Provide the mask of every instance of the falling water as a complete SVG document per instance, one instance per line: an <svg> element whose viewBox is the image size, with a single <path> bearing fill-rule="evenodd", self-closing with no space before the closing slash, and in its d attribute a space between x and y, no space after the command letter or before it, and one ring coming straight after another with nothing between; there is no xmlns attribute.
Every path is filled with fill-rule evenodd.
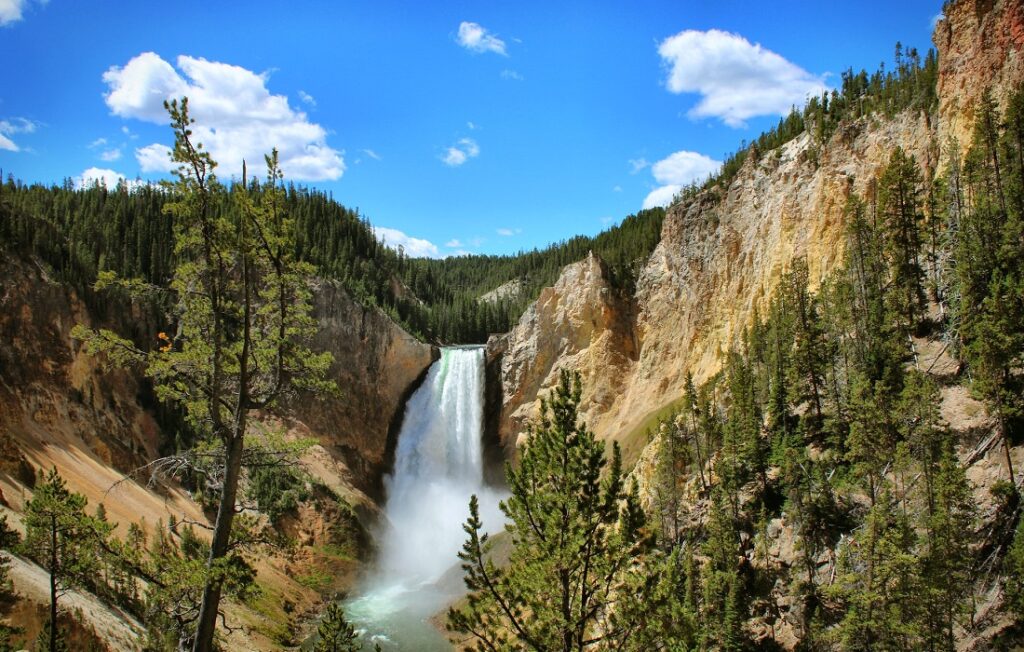
<svg viewBox="0 0 1024 652"><path fill-rule="evenodd" d="M461 526L468 516L468 500L473 493L479 495L483 522L491 531L501 524L497 492L483 485L482 431L484 394L484 351L482 347L443 348L441 358L431 367L424 382L408 402L398 440L393 474L385 479L387 494L384 523L378 535L379 555L376 568L365 583L363 592L345 605L349 617L364 633L364 639L388 649L415 650L451 650L451 646L428 619L460 595L462 576L454 572L465 535Z"/></svg>

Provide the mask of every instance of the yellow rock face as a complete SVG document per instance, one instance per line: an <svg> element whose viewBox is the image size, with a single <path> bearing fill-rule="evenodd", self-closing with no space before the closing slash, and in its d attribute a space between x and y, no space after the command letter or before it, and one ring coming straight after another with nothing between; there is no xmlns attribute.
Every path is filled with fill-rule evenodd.
<svg viewBox="0 0 1024 652"><path fill-rule="evenodd" d="M796 257L806 256L813 285L833 271L842 260L845 228L843 208L850 193L863 194L888 162L892 150L898 145L916 158L926 179L940 165L940 144L952 135L963 139L970 135L973 104L986 86L994 85L996 96L1004 100L1010 87L1024 78L1024 9L1019 2L953 3L935 31L941 57L939 123L922 112L907 111L893 118L867 117L844 125L825 143L817 143L806 133L777 150L750 157L727 189L717 188L671 208L665 219L661 241L642 271L634 297L616 297L596 257L566 267L555 286L545 291L508 336L502 368L503 395L500 436L510 448L526 420L536 413L537 397L556 382L558 368L579 369L585 382L584 417L599 437L621 441L629 459L635 459L647 439L643 436L654 415L680 398L686 371L691 371L698 382L719 370L723 355L751 322L756 307L763 316L780 278Z"/></svg>

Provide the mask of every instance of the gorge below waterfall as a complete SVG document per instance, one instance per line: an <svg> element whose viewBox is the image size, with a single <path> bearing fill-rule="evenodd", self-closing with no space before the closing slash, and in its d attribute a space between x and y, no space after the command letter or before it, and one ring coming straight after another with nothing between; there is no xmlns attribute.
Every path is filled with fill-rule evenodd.
<svg viewBox="0 0 1024 652"><path fill-rule="evenodd" d="M397 443L393 473L384 479L387 496L382 520L377 533L378 555L375 566L345 607L350 619L363 632L369 648L378 643L385 650L451 650L451 644L429 619L464 592L457 557L465 537L462 526L468 516L469 497L475 493L480 500L481 518L490 531L497 531L503 522L498 503L502 495L498 489L484 485L482 429L484 414L484 347L454 347L442 349L440 359L433 364L420 388L409 398Z"/></svg>

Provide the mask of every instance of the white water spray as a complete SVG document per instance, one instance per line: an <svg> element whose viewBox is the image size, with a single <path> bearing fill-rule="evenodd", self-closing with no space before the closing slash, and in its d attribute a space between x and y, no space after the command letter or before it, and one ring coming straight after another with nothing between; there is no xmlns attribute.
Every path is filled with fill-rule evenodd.
<svg viewBox="0 0 1024 652"><path fill-rule="evenodd" d="M482 444L484 393L484 351L482 347L443 348L441 358L431 367L424 382L408 401L397 445L393 474L384 480L387 493L384 523L378 537L379 551L377 567L367 580L363 594L345 605L350 618L365 630L366 637L388 649L431 650L451 649L443 637L426 620L459 594L460 583L451 581L452 569L459 565L457 554L466 538L461 526L468 516L468 504L471 494L479 496L482 522L492 531L499 529L504 520L497 506L500 497L496 491L484 486Z"/></svg>

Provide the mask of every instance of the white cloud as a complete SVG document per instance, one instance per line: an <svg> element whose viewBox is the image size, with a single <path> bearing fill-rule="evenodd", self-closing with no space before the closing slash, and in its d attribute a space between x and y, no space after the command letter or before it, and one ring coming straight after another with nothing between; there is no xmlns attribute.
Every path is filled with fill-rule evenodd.
<svg viewBox="0 0 1024 652"><path fill-rule="evenodd" d="M298 95L301 101L315 108L318 105L314 97L302 90L298 90Z"/></svg>
<svg viewBox="0 0 1024 652"><path fill-rule="evenodd" d="M507 57L506 44L479 24L472 22L464 21L460 24L457 39L458 44L467 49L474 52L493 52Z"/></svg>
<svg viewBox="0 0 1024 652"><path fill-rule="evenodd" d="M120 148L115 148L110 150L106 150L100 153L99 157L102 161L109 162L117 161L122 157L122 153Z"/></svg>
<svg viewBox="0 0 1024 652"><path fill-rule="evenodd" d="M222 174L233 175L240 173L243 159L253 163L262 161L264 155L276 147L280 154L281 167L288 178L296 180L334 180L341 177L345 169L342 153L326 145L327 132L321 125L309 121L306 114L290 107L286 96L271 94L266 85L267 77L238 66L183 55L176 58L177 70L155 53L147 52L134 57L123 67L113 66L103 74L103 81L110 87L105 99L113 114L159 124L169 121L162 104L165 100L188 96L191 113L197 122L193 125L194 141L202 143L219 163Z"/></svg>
<svg viewBox="0 0 1024 652"><path fill-rule="evenodd" d="M92 167L85 170L75 181L78 188L86 188L98 185L103 185L110 190L116 188L121 181L124 181L129 189L133 189L145 184L138 180L128 180L122 173L109 169Z"/></svg>
<svg viewBox="0 0 1024 652"><path fill-rule="evenodd" d="M511 229L509 228L499 228L495 231L499 236L506 237L510 237L514 235L521 234L523 229L519 228Z"/></svg>
<svg viewBox="0 0 1024 652"><path fill-rule="evenodd" d="M517 81L523 81L524 77L518 72L514 70L510 69L504 69L500 75L502 79Z"/></svg>
<svg viewBox="0 0 1024 652"><path fill-rule="evenodd" d="M828 89L823 76L814 75L777 54L736 34L713 29L708 31L687 30L666 39L660 45L658 51L669 72L666 86L671 93L699 93L702 99L687 114L692 118L717 117L729 126L740 127L751 117L765 115L786 115L794 105L802 106L810 95L818 95Z"/></svg>
<svg viewBox="0 0 1024 652"><path fill-rule="evenodd" d="M942 21L945 17L943 13L940 12L932 17L930 21L930 25L933 30L937 27L938 23Z"/></svg>
<svg viewBox="0 0 1024 652"><path fill-rule="evenodd" d="M88 148L92 149L106 145L108 141L103 137L98 138L88 145Z"/></svg>
<svg viewBox="0 0 1024 652"><path fill-rule="evenodd" d="M472 131L478 129L479 127L474 122L470 121L465 124L467 124L467 128Z"/></svg>
<svg viewBox="0 0 1024 652"><path fill-rule="evenodd" d="M161 144L152 144L135 150L136 159L142 172L153 172L164 173L173 171L176 166L171 160L171 148Z"/></svg>
<svg viewBox="0 0 1024 652"><path fill-rule="evenodd" d="M445 243L445 247L452 248L460 248L464 246L464 245L459 239L455 238L456 239L452 239Z"/></svg>
<svg viewBox="0 0 1024 652"><path fill-rule="evenodd" d="M22 20L24 12L30 3L29 0L0 0L0 26L6 26L18 21ZM37 4L46 4L48 0L37 0Z"/></svg>
<svg viewBox="0 0 1024 652"><path fill-rule="evenodd" d="M461 138L455 145L448 147L441 159L445 164L451 167L457 167L462 165L469 159L479 155L480 149L478 145L473 139L467 138Z"/></svg>
<svg viewBox="0 0 1024 652"><path fill-rule="evenodd" d="M657 188L646 196L642 206L643 209L648 209L656 207L666 207L670 205L674 197L683 188L678 185L668 185Z"/></svg>
<svg viewBox="0 0 1024 652"><path fill-rule="evenodd" d="M704 179L719 170L722 163L718 161L699 153L685 150L676 152L654 164L652 168L652 173L655 179L661 186L648 194L643 203L643 209L669 205L674 195L687 185Z"/></svg>
<svg viewBox="0 0 1024 652"><path fill-rule="evenodd" d="M614 222L614 218L610 216L605 216L600 218L599 219L600 223L605 226L609 226L610 225Z"/></svg>
<svg viewBox="0 0 1024 652"><path fill-rule="evenodd" d="M24 118L12 118L10 119L0 120L0 149L15 152L23 151L10 137L17 134L27 134L35 132L37 127L36 123Z"/></svg>
<svg viewBox="0 0 1024 652"><path fill-rule="evenodd" d="M618 192L616 193L622 192L623 188L619 185L615 185L612 189L613 192Z"/></svg>
<svg viewBox="0 0 1024 652"><path fill-rule="evenodd" d="M385 227L372 227L376 237L385 245L396 250L401 246L404 250L407 256L416 257L436 258L441 257L440 251L436 245L427 240L410 236L399 230Z"/></svg>
<svg viewBox="0 0 1024 652"><path fill-rule="evenodd" d="M378 161L382 160L382 157L372 149L362 149L363 153L370 158Z"/></svg>
<svg viewBox="0 0 1024 652"><path fill-rule="evenodd" d="M467 159L466 153L461 150L454 147L449 147L442 159L445 164L451 167L458 167L465 163Z"/></svg>
<svg viewBox="0 0 1024 652"><path fill-rule="evenodd" d="M635 174L646 168L651 164L644 158L640 158L638 159L629 159L628 162L631 168L630 173Z"/></svg>

